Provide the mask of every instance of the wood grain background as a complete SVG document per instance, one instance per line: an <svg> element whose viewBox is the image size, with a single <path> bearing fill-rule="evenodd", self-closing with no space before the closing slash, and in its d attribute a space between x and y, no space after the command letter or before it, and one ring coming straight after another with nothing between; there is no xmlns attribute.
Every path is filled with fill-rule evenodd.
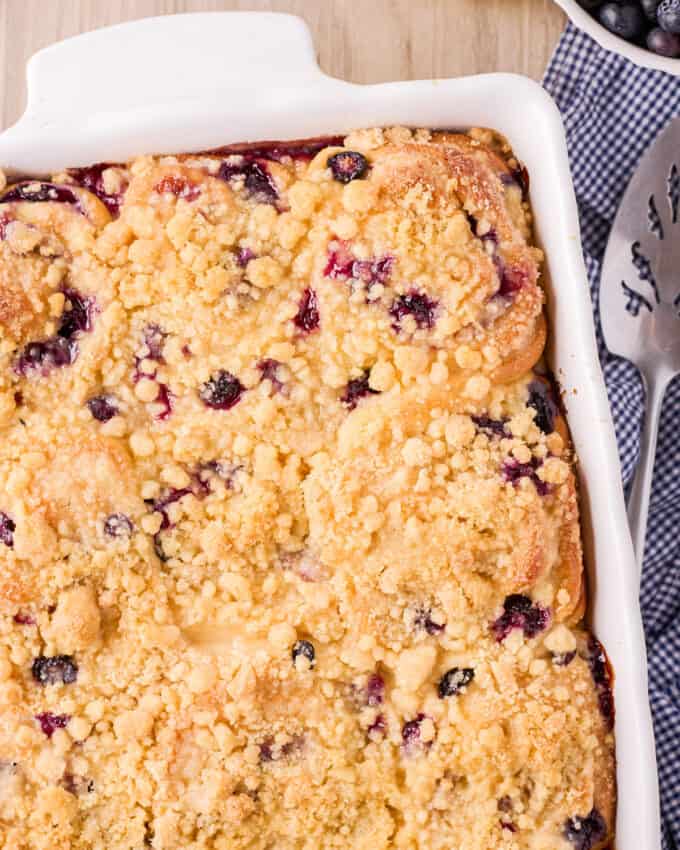
<svg viewBox="0 0 680 850"><path fill-rule="evenodd" d="M523 72L539 80L564 24L564 16L551 0L0 0L0 67L3 73L0 88L0 123L3 128L15 121L23 109L25 96L24 68L27 58L37 50L60 39L103 26L152 15L197 11L262 10L291 12L302 16L311 27L324 71L357 83L419 78L446 77L496 70Z"/></svg>

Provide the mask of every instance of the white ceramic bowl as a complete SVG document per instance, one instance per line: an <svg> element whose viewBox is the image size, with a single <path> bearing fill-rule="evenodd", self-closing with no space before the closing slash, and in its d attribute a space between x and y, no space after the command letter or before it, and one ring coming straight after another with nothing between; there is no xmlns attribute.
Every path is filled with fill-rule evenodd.
<svg viewBox="0 0 680 850"><path fill-rule="evenodd" d="M541 86L526 78L509 74L360 86L327 77L319 69L309 31L303 21L293 16L258 13L205 13L149 19L97 31L52 46L34 56L28 66L28 108L19 122L0 136L0 165L11 172L38 173L100 161L119 161L141 153L201 150L239 141L280 140L346 132L355 127L396 124L433 127L490 126L504 133L528 168L538 238L547 255L548 312L552 331L548 358L563 388L569 421L578 455L584 540L589 578L589 621L609 653L615 672L616 727L619 796L617 850L660 850L660 834L654 745L647 693L646 655L638 598L638 575L626 518L615 438L596 348L591 304L581 249L577 211L560 115Z"/></svg>
<svg viewBox="0 0 680 850"><path fill-rule="evenodd" d="M575 25L586 32L606 49L621 54L639 66L661 71L680 76L680 58L676 59L660 56L639 46L630 43L609 31L594 17L585 10L574 0L554 0L567 14L571 18Z"/></svg>

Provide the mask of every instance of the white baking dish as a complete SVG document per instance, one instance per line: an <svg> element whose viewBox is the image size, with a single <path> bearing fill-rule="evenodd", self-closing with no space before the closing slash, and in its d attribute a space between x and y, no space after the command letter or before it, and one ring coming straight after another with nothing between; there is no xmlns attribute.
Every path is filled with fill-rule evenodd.
<svg viewBox="0 0 680 850"><path fill-rule="evenodd" d="M142 153L200 150L240 141L299 138L344 132L356 127L397 124L437 127L493 126L505 134L529 169L538 236L548 258L549 313L552 331L549 359L563 388L571 428L580 460L581 495L590 589L589 619L607 650L616 673L615 690L619 796L617 850L657 850L660 846L657 785L652 727L647 696L646 658L638 599L638 576L626 519L615 439L604 384L598 363L589 295L581 252L577 214L560 115L540 86L521 76L499 74L449 80L404 82L367 86L352 85L325 76L318 67L307 25L294 16L254 13L212 13L149 19L94 32L63 42L38 53L28 64L28 108L20 122L0 136L0 165L12 172L37 173L106 160L117 161Z"/></svg>
<svg viewBox="0 0 680 850"><path fill-rule="evenodd" d="M564 10L578 28L586 32L607 50L621 54L637 65L651 69L664 71L671 74L680 75L680 60L661 56L629 42L609 31L595 18L581 7L575 0L554 0Z"/></svg>

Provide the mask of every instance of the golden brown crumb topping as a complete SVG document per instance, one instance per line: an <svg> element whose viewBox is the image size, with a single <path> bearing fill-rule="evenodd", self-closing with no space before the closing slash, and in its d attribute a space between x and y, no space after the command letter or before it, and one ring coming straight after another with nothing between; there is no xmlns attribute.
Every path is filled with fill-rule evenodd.
<svg viewBox="0 0 680 850"><path fill-rule="evenodd" d="M533 246L525 177L503 140L486 130L457 134L395 128L358 131L343 139L243 147L209 154L141 158L8 185L0 197L0 847L13 850L340 850L599 850L612 839L615 799L610 675L601 646L579 626L585 603L573 453L554 389L538 365L545 339L539 251Z"/></svg>

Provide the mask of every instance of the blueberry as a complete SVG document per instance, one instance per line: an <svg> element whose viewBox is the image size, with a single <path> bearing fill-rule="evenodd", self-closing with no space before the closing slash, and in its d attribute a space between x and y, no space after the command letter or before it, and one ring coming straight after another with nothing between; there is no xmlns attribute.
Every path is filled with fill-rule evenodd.
<svg viewBox="0 0 680 850"><path fill-rule="evenodd" d="M152 323L145 326L143 332L143 344L147 351L141 355L141 359L149 359L160 363L164 363L163 350L165 341L167 334L159 325Z"/></svg>
<svg viewBox="0 0 680 850"><path fill-rule="evenodd" d="M434 325L438 302L430 298L426 294L413 289L407 293L400 295L393 301L389 312L393 319L393 328L398 331L402 319L408 316L413 317L417 327L431 329Z"/></svg>
<svg viewBox="0 0 680 850"><path fill-rule="evenodd" d="M591 850L602 842L608 836L608 829L604 819L597 809L593 808L586 817L575 816L567 820L564 829L564 837L574 845L575 850Z"/></svg>
<svg viewBox="0 0 680 850"><path fill-rule="evenodd" d="M111 168L113 164L107 163L99 163L92 166L76 169L70 169L68 173L72 180L79 185L86 189L100 199L107 208L112 216L117 216L123 199L123 193L107 193L104 186L103 173L106 169Z"/></svg>
<svg viewBox="0 0 680 850"><path fill-rule="evenodd" d="M41 374L46 375L53 368L59 368L70 365L76 360L79 350L77 342L59 337L54 337L42 342L31 342L27 344L19 356L14 366L15 373L24 376L30 371L39 370Z"/></svg>
<svg viewBox="0 0 680 850"><path fill-rule="evenodd" d="M299 304L298 312L293 319L295 326L302 331L308 333L318 329L320 322L320 317L317 299L315 291L308 288L303 291Z"/></svg>
<svg viewBox="0 0 680 850"><path fill-rule="evenodd" d="M553 663L557 666L567 666L573 661L576 656L576 650L562 653L554 653L552 656Z"/></svg>
<svg viewBox="0 0 680 850"><path fill-rule="evenodd" d="M407 755L415 754L418 750L429 749L432 745L432 741L423 742L421 736L421 725L427 716L420 712L415 719L406 722L402 728L402 744L403 752Z"/></svg>
<svg viewBox="0 0 680 850"><path fill-rule="evenodd" d="M420 737L420 727L422 722L425 718L425 714L419 713L416 718L405 723L402 728L402 740L405 745L412 744L419 741Z"/></svg>
<svg viewBox="0 0 680 850"><path fill-rule="evenodd" d="M671 58L680 58L680 35L663 30L658 27L656 27L648 33L646 41L647 47L653 52L659 55Z"/></svg>
<svg viewBox="0 0 680 850"><path fill-rule="evenodd" d="M495 253L494 258L494 262L500 282L499 288L495 295L505 298L511 299L523 288L527 281L526 273L522 269L506 265L499 255Z"/></svg>
<svg viewBox="0 0 680 850"><path fill-rule="evenodd" d="M529 394L527 405L531 407L535 410L534 422L544 434L549 434L553 432L555 419L558 413L558 407L551 392L551 388L544 382L540 380L535 380L530 383L528 388Z"/></svg>
<svg viewBox="0 0 680 850"><path fill-rule="evenodd" d="M516 487L521 479L525 477L529 478L533 483L539 495L544 496L548 495L551 491L550 485L538 477L536 471L541 465L542 461L537 458L533 458L529 463L522 463L513 458L508 458L503 462L502 471L503 478L507 481L510 482Z"/></svg>
<svg viewBox="0 0 680 850"><path fill-rule="evenodd" d="M365 370L361 377L349 381L343 394L339 400L351 410L355 409L360 399L371 394L380 394L377 390L372 389L369 385L370 370Z"/></svg>
<svg viewBox="0 0 680 850"><path fill-rule="evenodd" d="M199 397L208 408L223 410L228 410L235 406L240 400L245 388L235 376L226 370L220 370L212 375L210 379L202 385L199 391Z"/></svg>
<svg viewBox="0 0 680 850"><path fill-rule="evenodd" d="M376 673L369 675L366 685L366 703L370 706L376 706L383 703L385 694L385 682L382 676Z"/></svg>
<svg viewBox="0 0 680 850"><path fill-rule="evenodd" d="M42 731L50 739L57 729L65 728L70 720L70 715L57 715L49 712L45 712L34 716L39 723Z"/></svg>
<svg viewBox="0 0 680 850"><path fill-rule="evenodd" d="M259 361L257 367L261 374L261 380L268 380L271 384L273 392L280 392L283 387L283 382L279 379L278 374L279 367L282 365L279 361L271 358L267 358Z"/></svg>
<svg viewBox="0 0 680 850"><path fill-rule="evenodd" d="M347 247L346 243L336 240L328 250L328 259L323 273L325 277L337 280L344 280L361 281L369 292L372 287L377 284L386 284L391 276L394 264L394 257L389 255L362 260L356 258Z"/></svg>
<svg viewBox="0 0 680 850"><path fill-rule="evenodd" d="M162 421L168 418L172 412L174 395L170 391L167 384L159 383L158 386L158 394L153 403L160 406L160 410L154 414L154 420Z"/></svg>
<svg viewBox="0 0 680 850"><path fill-rule="evenodd" d="M221 164L218 174L219 179L229 182L236 180L241 181L248 196L257 202L275 205L279 198L279 194L275 183L265 166L242 155L234 155Z"/></svg>
<svg viewBox="0 0 680 850"><path fill-rule="evenodd" d="M28 613L23 611L18 611L13 617L13 622L19 625L36 625L36 621L32 615Z"/></svg>
<svg viewBox="0 0 680 850"><path fill-rule="evenodd" d="M86 403L89 410L94 419L100 422L107 422L118 413L117 403L115 397L110 395L100 395L88 399Z"/></svg>
<svg viewBox="0 0 680 850"><path fill-rule="evenodd" d="M661 0L640 0L640 4L644 13L649 20L655 23L657 22L657 13Z"/></svg>
<svg viewBox="0 0 680 850"><path fill-rule="evenodd" d="M250 248L246 247L240 247L237 251L235 257L236 264L241 268L245 268L250 261L256 257L255 253Z"/></svg>
<svg viewBox="0 0 680 850"><path fill-rule="evenodd" d="M533 638L548 626L550 619L550 611L538 604L534 604L529 597L519 594L511 594L504 599L503 612L491 625L491 629L497 641L502 642L514 628L521 628L527 638Z"/></svg>
<svg viewBox="0 0 680 850"><path fill-rule="evenodd" d="M34 680L43 685L63 683L68 684L75 682L77 678L78 668L72 656L68 655L58 655L53 657L39 656L34 660L31 670Z"/></svg>
<svg viewBox="0 0 680 850"><path fill-rule="evenodd" d="M378 714L373 722L367 727L367 736L372 739L382 738L386 734L387 728L387 723L383 714Z"/></svg>
<svg viewBox="0 0 680 850"><path fill-rule="evenodd" d="M330 156L326 164L331 170L334 179L344 184L363 177L366 173L368 169L368 163L366 159L362 154L352 151L343 151Z"/></svg>
<svg viewBox="0 0 680 850"><path fill-rule="evenodd" d="M478 430L482 431L489 436L495 436L499 438L512 436L506 427L507 419L496 420L485 415L471 416L473 422Z"/></svg>
<svg viewBox="0 0 680 850"><path fill-rule="evenodd" d="M107 536L118 538L129 537L133 531L133 524L129 517L123 514L119 513L109 515L104 522L104 531Z"/></svg>
<svg viewBox="0 0 680 850"><path fill-rule="evenodd" d="M79 351L77 340L81 333L91 331L96 304L94 298L84 296L74 290L64 289L63 293L67 301L67 306L61 316L57 335L42 341L29 342L22 351L13 368L17 374L24 375L31 370L40 370L42 375L47 375L50 369L70 365L76 360Z"/></svg>
<svg viewBox="0 0 680 850"><path fill-rule="evenodd" d="M610 729L614 724L615 710L612 689L612 678L610 668L603 648L595 636L589 638L587 659L597 692L600 711Z"/></svg>
<svg viewBox="0 0 680 850"><path fill-rule="evenodd" d="M417 611L413 622L416 628L425 630L430 635L440 634L445 628L445 624L436 622L432 618L432 611L428 608L421 607Z"/></svg>
<svg viewBox="0 0 680 850"><path fill-rule="evenodd" d="M66 187L47 182L27 181L11 187L0 199L0 203L19 202L52 202L65 203L76 207L79 212L83 212L79 200L73 191Z"/></svg>
<svg viewBox="0 0 680 850"><path fill-rule="evenodd" d="M623 39L630 41L634 40L642 33L644 26L644 17L639 7L629 2L622 4L607 1L599 10L598 17L603 26Z"/></svg>
<svg viewBox="0 0 680 850"><path fill-rule="evenodd" d="M14 538L13 536L16 529L16 525L9 515L0 511L0 541L6 546L13 549L14 542Z"/></svg>
<svg viewBox="0 0 680 850"><path fill-rule="evenodd" d="M95 305L94 299L84 296L72 289L66 289L62 291L67 301L68 306L61 316L58 332L58 336L67 340L71 340L83 332L88 332L92 330L92 322Z"/></svg>
<svg viewBox="0 0 680 850"><path fill-rule="evenodd" d="M680 0L662 0L657 11L657 19L660 27L667 32L676 34L680 34Z"/></svg>
<svg viewBox="0 0 680 850"><path fill-rule="evenodd" d="M464 687L468 685L474 678L475 674L473 668L463 668L453 667L444 674L440 680L438 686L438 694L441 699L453 696L458 695Z"/></svg>
<svg viewBox="0 0 680 850"><path fill-rule="evenodd" d="M310 641L304 640L299 640L294 643L291 653L291 656L294 663L299 656L302 656L308 660L310 667L313 667L315 662L315 650L313 645Z"/></svg>

